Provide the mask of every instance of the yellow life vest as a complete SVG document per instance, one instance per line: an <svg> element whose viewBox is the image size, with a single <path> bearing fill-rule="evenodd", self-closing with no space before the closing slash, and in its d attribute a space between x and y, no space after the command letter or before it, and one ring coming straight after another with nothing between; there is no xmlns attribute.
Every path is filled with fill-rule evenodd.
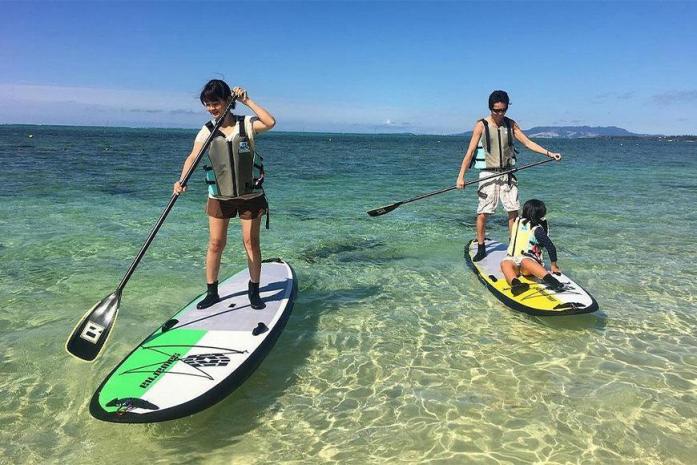
<svg viewBox="0 0 697 465"><path fill-rule="evenodd" d="M524 218L518 217L515 221L512 230L507 253L510 257L520 257L524 256L532 258L542 263L542 250L535 236L535 229L542 227L541 225L531 226L530 222Z"/></svg>

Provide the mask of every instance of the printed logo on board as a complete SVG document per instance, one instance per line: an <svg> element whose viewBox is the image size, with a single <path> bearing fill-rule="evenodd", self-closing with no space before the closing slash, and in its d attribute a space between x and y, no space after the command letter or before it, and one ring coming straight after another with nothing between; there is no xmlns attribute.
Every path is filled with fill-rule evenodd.
<svg viewBox="0 0 697 465"><path fill-rule="evenodd" d="M140 385L141 388L146 388L153 382L163 373L174 363L178 361L181 354L176 353L171 355L169 359L162 363L159 368L152 372L152 374L145 379Z"/></svg>
<svg viewBox="0 0 697 465"><path fill-rule="evenodd" d="M152 346L142 346L143 351L154 351L168 357L154 363L151 361L144 365L132 367L120 373L119 376L145 373L149 375L138 384L140 388L147 389L160 377L165 374L171 375L199 377L213 381L215 377L207 372L207 368L226 367L231 361L231 355L239 355L248 354L248 350L239 350L219 347L191 345L156 345ZM170 352L174 347L187 349L196 348L202 348L225 351L224 352L196 354L187 356L183 358L181 352ZM173 364L180 362L194 370L186 370L182 367L173 370Z"/></svg>
<svg viewBox="0 0 697 465"><path fill-rule="evenodd" d="M222 367L227 366L230 361L230 358L222 354L218 354L213 353L209 354L200 354L188 356L181 360L185 363L192 367Z"/></svg>

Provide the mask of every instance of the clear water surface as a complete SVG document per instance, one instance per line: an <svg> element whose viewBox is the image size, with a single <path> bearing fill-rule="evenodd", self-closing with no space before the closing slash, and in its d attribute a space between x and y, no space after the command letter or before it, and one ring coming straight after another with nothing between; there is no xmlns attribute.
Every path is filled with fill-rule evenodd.
<svg viewBox="0 0 697 465"><path fill-rule="evenodd" d="M135 464L412 464L695 464L697 441L697 310L696 299L697 143L622 139L544 140L545 146L563 153L564 161L520 172L522 198L543 198L563 269L596 296L602 310L593 315L551 318L532 317L509 310L487 292L464 265L462 247L473 235L475 189L448 193L408 205L374 219L365 211L454 184L466 140L456 137L268 133L257 142L268 169L267 189L272 209L271 230L262 232L263 255L284 257L295 267L300 283L296 307L274 350L245 384L217 406L186 419L147 426L100 423L87 413L90 396L105 376L140 341L203 289L207 223L203 209L205 186L199 174L177 204L126 288L118 321L107 350L95 364L79 363L64 352L65 339L84 312L115 288L167 201L196 131L180 130L1 126L0 131L0 393L0 465L124 463ZM233 225L221 273L231 275L245 266L238 228ZM505 215L500 213L490 220L489 236L506 239ZM539 155L523 153L521 163L537 161Z"/></svg>

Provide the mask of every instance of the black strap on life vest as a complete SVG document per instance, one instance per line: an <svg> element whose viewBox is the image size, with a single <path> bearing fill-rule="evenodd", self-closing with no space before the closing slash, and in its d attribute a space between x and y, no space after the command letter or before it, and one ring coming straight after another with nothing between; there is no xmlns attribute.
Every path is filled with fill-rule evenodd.
<svg viewBox="0 0 697 465"><path fill-rule="evenodd" d="M504 117L504 123L508 131L508 146L513 148L513 122L510 118ZM491 152L490 139L490 134L488 120L484 119L479 120L483 123L485 129L486 149L489 154Z"/></svg>
<svg viewBox="0 0 697 465"><path fill-rule="evenodd" d="M204 124L208 128L209 132L213 132L215 126L213 122L209 121ZM215 137L221 137L225 138L225 134L217 128ZM204 171L211 171L213 170L212 166L207 165L203 164ZM217 184L215 183L217 182L209 180L206 176L205 181L207 185L212 185Z"/></svg>
<svg viewBox="0 0 697 465"><path fill-rule="evenodd" d="M266 222L265 227L268 230L270 226L270 207L268 207L268 198L266 197L266 193L263 187L263 185L265 174L264 170L263 163L261 165L254 163L254 166L260 170L260 178L255 180L255 188L261 189L264 196L267 200L266 218ZM248 137L245 125L245 119L244 115L240 115L235 118L239 126L239 135L241 140L247 140L248 142Z"/></svg>
<svg viewBox="0 0 697 465"><path fill-rule="evenodd" d="M245 118L244 115L236 115L236 120L239 125L239 134L241 139L248 139L248 138L244 121Z"/></svg>
<svg viewBox="0 0 697 465"><path fill-rule="evenodd" d="M491 148L490 145L490 138L489 127L488 123L486 119L482 119L480 120L483 124L485 129L486 149L487 153L490 153Z"/></svg>
<svg viewBox="0 0 697 465"><path fill-rule="evenodd" d="M211 121L209 121L204 125L208 128L209 132L213 132L214 127L214 123ZM214 137L221 137L225 138L225 134L219 129L217 129Z"/></svg>
<svg viewBox="0 0 697 465"><path fill-rule="evenodd" d="M514 137L513 130L513 120L510 119L506 117L504 117L504 122L506 126L508 133L508 145L509 147L513 147L513 141Z"/></svg>
<svg viewBox="0 0 697 465"><path fill-rule="evenodd" d="M248 138L245 125L244 124L244 115L234 115L235 120L239 125L239 134L241 138ZM209 130L211 133L214 128L214 124L212 121L208 121L205 125ZM216 137L219 136L226 137L224 133L219 129L216 132Z"/></svg>
<svg viewBox="0 0 697 465"><path fill-rule="evenodd" d="M261 163L253 163L253 166L260 170L260 177L254 180L255 184L254 187L263 189L262 185L264 181L265 175L263 164L263 158L260 154L259 157L261 159ZM246 129L244 122L244 116L238 116L237 121L239 125L239 135L242 140L248 140ZM259 154L254 149L253 159L255 158L254 156Z"/></svg>
<svg viewBox="0 0 697 465"><path fill-rule="evenodd" d="M267 201L266 218L265 229L267 229L268 231L270 224L270 207L268 207L268 199L267 197Z"/></svg>
<svg viewBox="0 0 697 465"><path fill-rule="evenodd" d="M237 174L235 171L235 165L234 160L230 160L231 178L232 182L233 192L235 195L239 195L239 188L237 184ZM226 139L228 153L232 159L233 149L233 142Z"/></svg>
<svg viewBox="0 0 697 465"><path fill-rule="evenodd" d="M508 117L504 117L504 121L506 125L508 133L508 145L512 150L513 152L511 156L515 160L516 160L518 152L514 145L514 121ZM512 184L512 180L517 179L512 173L509 175L508 182L509 188Z"/></svg>

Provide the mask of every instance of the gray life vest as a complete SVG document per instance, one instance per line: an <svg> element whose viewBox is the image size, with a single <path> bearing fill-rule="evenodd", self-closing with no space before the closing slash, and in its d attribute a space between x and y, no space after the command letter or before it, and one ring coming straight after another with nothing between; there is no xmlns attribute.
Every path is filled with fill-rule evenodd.
<svg viewBox="0 0 697 465"><path fill-rule="evenodd" d="M225 200L240 198L249 199L263 194L262 185L264 178L263 158L258 155L254 149L253 135L249 136L246 129L244 116L234 116L239 130L230 141L221 131L217 130L208 150L208 160L210 164L204 166L210 197ZM206 126L211 132L214 126L212 122L207 122Z"/></svg>
<svg viewBox="0 0 697 465"><path fill-rule="evenodd" d="M490 132L488 120L484 119L479 120L484 124L484 133L469 167L484 170L505 170L515 166L517 151L513 145L514 137L514 131L513 127L514 123L510 118L504 117L504 127L496 127L496 133L497 137L492 139Z"/></svg>

